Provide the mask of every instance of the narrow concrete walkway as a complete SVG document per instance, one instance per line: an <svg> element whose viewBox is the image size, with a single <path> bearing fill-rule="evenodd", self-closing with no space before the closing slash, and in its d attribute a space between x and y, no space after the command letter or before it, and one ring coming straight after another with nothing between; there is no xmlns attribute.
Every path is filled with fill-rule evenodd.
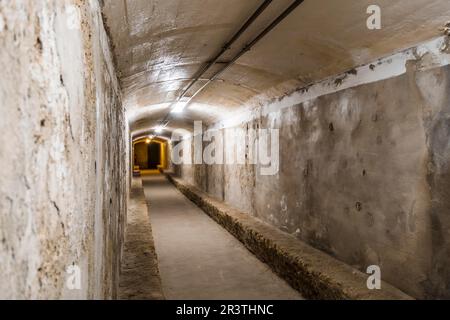
<svg viewBox="0 0 450 320"><path fill-rule="evenodd" d="M245 248L242 244L185 197L169 182L161 175L143 176L143 185L149 209L150 218L164 294L167 299L301 299L300 294L272 272L270 268L259 260Z"/></svg>

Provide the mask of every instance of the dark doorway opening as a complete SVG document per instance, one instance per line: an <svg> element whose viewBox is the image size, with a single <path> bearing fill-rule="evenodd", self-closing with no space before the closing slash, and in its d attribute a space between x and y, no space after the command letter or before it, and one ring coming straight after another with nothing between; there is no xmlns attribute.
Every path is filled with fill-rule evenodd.
<svg viewBox="0 0 450 320"><path fill-rule="evenodd" d="M148 146L148 169L152 170L157 169L161 164L161 147L159 143L150 143Z"/></svg>

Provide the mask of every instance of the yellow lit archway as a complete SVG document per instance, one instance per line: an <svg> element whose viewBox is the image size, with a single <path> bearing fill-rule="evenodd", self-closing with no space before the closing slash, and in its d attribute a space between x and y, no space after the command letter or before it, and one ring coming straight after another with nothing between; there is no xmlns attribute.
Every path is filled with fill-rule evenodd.
<svg viewBox="0 0 450 320"><path fill-rule="evenodd" d="M161 169L164 170L168 168L168 145L167 140L157 137L152 138L148 137L143 137L133 141L133 175L146 174L151 174L157 172Z"/></svg>

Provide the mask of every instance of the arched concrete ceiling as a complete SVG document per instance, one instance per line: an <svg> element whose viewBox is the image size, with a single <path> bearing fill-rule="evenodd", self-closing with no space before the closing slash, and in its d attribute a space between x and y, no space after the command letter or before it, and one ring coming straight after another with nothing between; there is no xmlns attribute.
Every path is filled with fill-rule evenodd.
<svg viewBox="0 0 450 320"><path fill-rule="evenodd" d="M187 110L181 115L172 116L168 127L174 128L181 127L189 129L193 120L202 120L208 124L229 116L258 96L264 95L268 98L279 97L293 90L332 75L341 73L401 49L407 48L440 34L440 29L450 17L450 5L448 0L307 0L292 13L230 68L192 100ZM116 0L104 2L103 11L107 28L112 40L118 71L133 132L146 132L169 112L169 108L203 64L211 59L257 8L263 0ZM293 0L274 0L262 15L203 77L186 95L191 96L222 63L228 61L286 8L291 4ZM382 10L382 29L374 32L366 28L367 6L378 3Z"/></svg>

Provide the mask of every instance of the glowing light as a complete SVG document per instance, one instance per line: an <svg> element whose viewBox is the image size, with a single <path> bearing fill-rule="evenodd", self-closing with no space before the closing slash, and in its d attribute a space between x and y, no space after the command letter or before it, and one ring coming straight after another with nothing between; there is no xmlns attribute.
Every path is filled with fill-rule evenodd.
<svg viewBox="0 0 450 320"><path fill-rule="evenodd" d="M182 99L174 104L174 105L171 112L174 113L182 113L186 107L189 101L189 99L184 98Z"/></svg>
<svg viewBox="0 0 450 320"><path fill-rule="evenodd" d="M158 126L154 128L155 133L162 133L164 128L162 126Z"/></svg>
<svg viewBox="0 0 450 320"><path fill-rule="evenodd" d="M150 144L154 138L156 136L153 135L151 135L147 137L145 141L147 143L145 144Z"/></svg>
<svg viewBox="0 0 450 320"><path fill-rule="evenodd" d="M179 103L176 103L171 112L174 113L182 113L184 110L186 106L186 104L181 102L177 102Z"/></svg>

